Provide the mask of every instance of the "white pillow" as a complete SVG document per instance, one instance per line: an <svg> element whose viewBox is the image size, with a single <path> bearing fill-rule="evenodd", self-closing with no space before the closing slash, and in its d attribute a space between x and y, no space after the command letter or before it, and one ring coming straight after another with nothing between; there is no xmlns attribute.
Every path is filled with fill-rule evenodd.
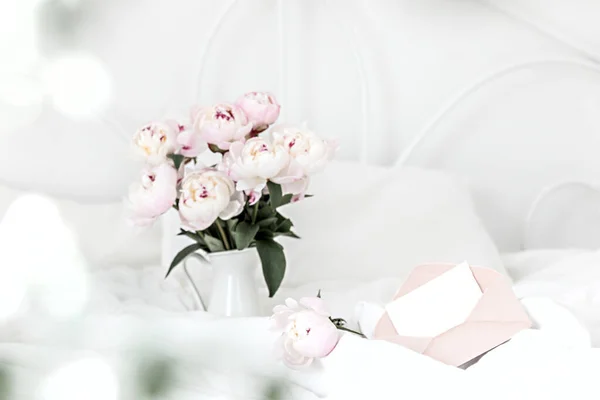
<svg viewBox="0 0 600 400"><path fill-rule="evenodd" d="M123 203L119 202L100 204L83 204L73 201L47 196L57 207L63 221L74 234L81 252L90 267L103 266L110 264L126 264L132 266L139 266L151 263L158 264L160 260L160 241L161 233L159 225L147 230L134 229L127 222ZM20 196L27 192L0 186L0 223L11 204ZM32 234L35 234L35 227L32 227Z"/></svg>
<svg viewBox="0 0 600 400"><path fill-rule="evenodd" d="M317 280L370 280L387 277L405 278L416 265L428 262L463 262L492 268L507 276L497 249L475 213L468 191L448 174L413 168L396 168L392 169L341 162L333 162L324 173L315 178L310 190L315 196L300 202L281 208L281 213L291 218L301 240L283 239L288 265L283 285L294 286Z"/></svg>

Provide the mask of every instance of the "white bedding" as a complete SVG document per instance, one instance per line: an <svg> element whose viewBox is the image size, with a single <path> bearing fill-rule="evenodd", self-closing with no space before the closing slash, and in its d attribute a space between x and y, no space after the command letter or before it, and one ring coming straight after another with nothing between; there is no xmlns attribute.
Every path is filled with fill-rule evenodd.
<svg viewBox="0 0 600 400"><path fill-rule="evenodd" d="M584 325L590 333L593 347L600 347L600 284L600 251L566 250L534 250L530 251L504 255L504 261L508 271L517 280L514 288L518 297L537 296L547 297L568 308Z"/></svg>
<svg viewBox="0 0 600 400"><path fill-rule="evenodd" d="M129 363L131 351L142 351L147 354L167 354L179 361L172 398L252 398L247 391L260 391L267 377L286 375L291 373L271 358L270 349L274 336L267 329L266 318L231 320L214 318L202 312L188 312L194 307L189 293L176 279L164 281L162 267L148 267L143 270L115 266L94 273L90 300L84 318L68 323L51 323L29 312L8 322L0 332L0 359L9 366L17 383L18 399L34 399L37 389L49 373L91 351L104 357L120 376L122 393L127 393L133 380ZM330 356L323 365L323 370L289 375L291 380L333 398L371 391L411 393L411 399L428 398L443 391L460 393L463 399L477 398L477 391L501 379L503 395L521 399L520 394L535 390L536 398L542 398L547 393L568 393L571 387L593 390L593 372L600 368L600 350L588 348L589 338L585 330L566 310L551 305L549 298L571 310L592 334L593 343L600 346L600 315L593 313L600 305L600 253L579 251L532 251L503 255L506 266L516 279L515 291L534 312L533 316L542 330L523 332L511 341L491 352L466 371L451 368L391 344L364 340L345 335L334 355ZM351 325L356 325L355 311L359 302L383 303L392 296L400 282L394 278L360 284L353 282L320 282L293 289L282 289L277 298L263 301L264 313L268 314L271 306L287 296L296 297L312 295L321 287L334 316L346 317ZM314 393L292 384L284 399L312 399ZM402 383L385 380L391 367ZM598 393L588 391L575 398L598 398ZM439 383L433 388L423 382L433 380ZM368 360L380 360L374 365Z"/></svg>

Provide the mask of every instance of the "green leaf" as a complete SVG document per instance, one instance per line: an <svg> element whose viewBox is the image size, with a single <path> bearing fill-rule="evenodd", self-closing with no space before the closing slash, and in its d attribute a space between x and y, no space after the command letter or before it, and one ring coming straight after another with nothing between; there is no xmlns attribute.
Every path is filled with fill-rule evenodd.
<svg viewBox="0 0 600 400"><path fill-rule="evenodd" d="M294 238L298 239L302 238L295 233L291 231L286 231L288 232L277 232L276 235L279 236L285 236Z"/></svg>
<svg viewBox="0 0 600 400"><path fill-rule="evenodd" d="M275 209L279 207L281 205L283 196L281 186L268 180L267 184L269 192L271 206Z"/></svg>
<svg viewBox="0 0 600 400"><path fill-rule="evenodd" d="M279 288L284 277L286 266L286 261L283 247L278 243L271 239L266 240L260 240L256 242L259 255L261 260L263 275L269 291L269 297L273 297Z"/></svg>
<svg viewBox="0 0 600 400"><path fill-rule="evenodd" d="M263 207L259 208L259 210L257 214L257 220L261 220L272 217L274 214L275 216L275 211L272 207L268 205L264 205Z"/></svg>
<svg viewBox="0 0 600 400"><path fill-rule="evenodd" d="M258 226L261 227L267 227L278 221L279 220L275 217L270 217L268 218L267 218L257 222Z"/></svg>
<svg viewBox="0 0 600 400"><path fill-rule="evenodd" d="M228 228L231 232L235 231L237 225L239 221L238 219L233 218L226 221L226 223Z"/></svg>
<svg viewBox="0 0 600 400"><path fill-rule="evenodd" d="M213 144L209 144L209 149L214 153L223 153L223 152L217 145Z"/></svg>
<svg viewBox="0 0 600 400"><path fill-rule="evenodd" d="M292 194L287 194L282 197L281 202L279 206L282 206L287 204L290 203L293 196Z"/></svg>
<svg viewBox="0 0 600 400"><path fill-rule="evenodd" d="M168 157L169 158L174 162L175 169L179 169L179 168L184 160L185 157L183 155L173 154L169 154Z"/></svg>
<svg viewBox="0 0 600 400"><path fill-rule="evenodd" d="M279 224L276 228L276 232L280 232L282 233L287 232L291 231L290 230L293 226L293 224L291 220L286 218L281 222Z"/></svg>
<svg viewBox="0 0 600 400"><path fill-rule="evenodd" d="M166 275L165 278L168 277L172 270L184 260L188 256L198 250L203 246L199 243L195 243L186 247L180 251L176 255L171 263Z"/></svg>
<svg viewBox="0 0 600 400"><path fill-rule="evenodd" d="M188 231L181 229L177 236L185 236L195 241L204 245L205 245L205 243L201 236L196 233Z"/></svg>
<svg viewBox="0 0 600 400"><path fill-rule="evenodd" d="M224 245L221 240L209 235L204 235L204 240L210 251L211 252L225 251Z"/></svg>
<svg viewBox="0 0 600 400"><path fill-rule="evenodd" d="M237 249L241 250L247 248L251 242L254 238L260 227L257 224L253 225L244 221L239 223L235 232L233 232L235 242Z"/></svg>
<svg viewBox="0 0 600 400"><path fill-rule="evenodd" d="M274 233L269 230L259 230L259 231L255 236L255 240L270 240L274 238L275 237Z"/></svg>

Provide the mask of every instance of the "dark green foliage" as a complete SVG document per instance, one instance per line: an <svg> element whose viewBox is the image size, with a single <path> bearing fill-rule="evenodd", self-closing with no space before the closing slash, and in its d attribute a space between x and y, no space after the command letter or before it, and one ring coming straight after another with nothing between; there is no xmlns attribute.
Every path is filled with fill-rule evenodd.
<svg viewBox="0 0 600 400"><path fill-rule="evenodd" d="M203 250L209 252L217 252L237 249L241 250L251 247L256 247L260 257L264 276L271 297L276 293L284 277L286 265L285 255L282 247L275 239L279 236L299 238L292 230L293 226L292 222L277 211L278 208L291 202L292 194L283 195L280 185L268 181L269 194L264 196L255 204L251 206L247 204L241 214L227 221L218 220L209 227L203 231L187 231L182 229L179 235L188 237L196 242L180 251L176 256L170 266L167 275L188 256L198 250Z"/></svg>

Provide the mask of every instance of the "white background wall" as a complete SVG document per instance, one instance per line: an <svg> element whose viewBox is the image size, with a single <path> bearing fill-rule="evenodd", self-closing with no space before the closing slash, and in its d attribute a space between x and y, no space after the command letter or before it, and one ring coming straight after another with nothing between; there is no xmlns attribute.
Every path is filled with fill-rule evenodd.
<svg viewBox="0 0 600 400"><path fill-rule="evenodd" d="M391 165L412 138L429 125L436 114L473 82L510 65L548 59L587 60L591 51L599 50L593 14L598 10L597 2L552 0L552 8L534 0L519 2L453 0L258 0L238 1L216 35L212 47L207 47L209 32L230 1L202 0L65 0L63 13L49 13L61 0L40 0L43 25L50 33L53 26L69 27L64 42L51 42L49 34L39 41L41 58L16 72L34 82L43 82L44 66L68 52L84 53L99 61L107 76L76 70L59 76L51 87L78 94L109 93L107 105L91 118L74 118L57 112L46 89L38 118L18 127L0 126L0 181L19 187L34 187L56 194L83 197L88 201L119 200L132 177L127 142L129 135L141 124L175 110L185 112L189 104L231 100L246 90L271 90L280 95L285 119L291 122L306 121L321 134L341 139L340 159L358 159L363 151L370 163ZM595 74L559 66L527 68L479 93L479 101L465 104L442 122L424 148L436 150L424 165L454 169L501 192L539 187L523 177L518 188L501 185L515 181L502 175L506 156L499 153L511 151L515 142L533 132L558 139L568 128L582 135L584 144L598 127L597 110L600 100L594 87ZM11 53L4 51L0 112L5 119L27 114L28 107L16 106L6 93L14 84L15 70L6 72ZM354 48L360 56L368 88L368 149L361 145L361 91L360 72ZM24 25L4 24L4 45L22 48ZM278 10L283 7L285 91L280 88ZM540 144L540 136L531 136L517 159L524 163ZM23 5L34 0L6 0L2 6L23 16ZM582 43L575 48L549 36L548 32L566 32L570 42ZM467 131L469 141L480 147L460 147L452 138ZM207 60L203 81L197 82L203 53ZM544 32L522 21L530 20L548 27ZM461 155L462 165L447 159L453 154ZM518 19L496 8L499 4L511 14L522 15ZM565 142L557 139L555 149L562 150ZM546 117L562 114L560 123ZM10 12L3 13L6 22L12 21ZM487 163L492 173L480 168ZM569 6L572 13L560 12Z"/></svg>

